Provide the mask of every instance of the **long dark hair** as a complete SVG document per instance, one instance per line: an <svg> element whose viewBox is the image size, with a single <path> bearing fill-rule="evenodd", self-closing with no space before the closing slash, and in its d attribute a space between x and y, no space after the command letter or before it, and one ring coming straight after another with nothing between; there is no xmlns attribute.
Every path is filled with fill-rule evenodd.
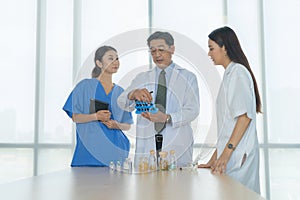
<svg viewBox="0 0 300 200"><path fill-rule="evenodd" d="M98 59L101 63L102 61L102 59L104 55L107 51L108 51L112 50L116 52L118 51L114 48L110 46L102 46L98 48L95 53L94 60L95 66L92 71L92 75L91 73L92 78L94 78L98 77L101 73L102 71L100 67L98 66L97 66L96 62Z"/></svg>
<svg viewBox="0 0 300 200"><path fill-rule="evenodd" d="M210 39L217 43L219 47L221 47L225 46L225 47L227 54L231 61L241 64L246 67L246 68L250 73L254 84L254 88L256 100L256 111L257 113L261 113L261 101L257 84L255 77L251 69L248 61L242 49L238 39L234 31L230 28L226 26L225 27L219 28L215 30L208 35L209 39Z"/></svg>

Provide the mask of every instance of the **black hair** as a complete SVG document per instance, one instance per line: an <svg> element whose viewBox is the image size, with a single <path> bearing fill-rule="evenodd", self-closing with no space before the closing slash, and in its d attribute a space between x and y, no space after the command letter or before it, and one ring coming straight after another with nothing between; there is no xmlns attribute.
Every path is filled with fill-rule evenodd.
<svg viewBox="0 0 300 200"><path fill-rule="evenodd" d="M248 70L251 75L254 84L254 88L256 100L256 111L257 113L261 112L261 101L257 84L255 77L251 69L248 61L242 49L239 41L236 34L235 33L232 29L226 26L225 26L215 30L208 35L209 39L210 39L217 43L219 47L221 47L225 46L226 51L228 56L231 61L241 64Z"/></svg>
<svg viewBox="0 0 300 200"><path fill-rule="evenodd" d="M112 50L116 52L118 51L114 48L110 46L102 46L98 48L95 53L94 60L95 66L92 71L92 75L91 73L92 78L94 78L98 77L101 73L102 71L100 67L98 66L97 66L96 62L97 60L101 62L102 62L102 59L104 55L107 51L108 51Z"/></svg>

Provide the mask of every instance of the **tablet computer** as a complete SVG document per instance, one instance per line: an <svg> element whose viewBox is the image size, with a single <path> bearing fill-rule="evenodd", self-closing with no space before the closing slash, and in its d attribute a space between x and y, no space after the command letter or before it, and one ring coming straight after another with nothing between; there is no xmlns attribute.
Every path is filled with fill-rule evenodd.
<svg viewBox="0 0 300 200"><path fill-rule="evenodd" d="M94 113L100 110L108 110L109 106L109 104L105 102L95 99L90 99L90 114Z"/></svg>

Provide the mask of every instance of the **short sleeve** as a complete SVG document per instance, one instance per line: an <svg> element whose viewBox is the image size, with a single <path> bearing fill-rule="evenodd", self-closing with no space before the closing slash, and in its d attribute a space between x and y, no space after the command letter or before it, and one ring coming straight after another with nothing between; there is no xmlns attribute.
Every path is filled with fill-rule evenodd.
<svg viewBox="0 0 300 200"><path fill-rule="evenodd" d="M232 75L231 79L229 79L227 94L227 100L231 116L234 118L246 113L249 118L253 119L253 103L254 99L253 92L254 89L252 85L252 79L244 72L240 70L239 69L239 74L235 73L235 75Z"/></svg>
<svg viewBox="0 0 300 200"><path fill-rule="evenodd" d="M69 96L63 108L63 109L67 114L68 116L72 118L73 113L80 114L78 113L88 114L89 110L88 108L89 104L89 102L87 102L86 93L87 89L86 85L86 81L81 81L73 90Z"/></svg>
<svg viewBox="0 0 300 200"><path fill-rule="evenodd" d="M85 105L89 105L89 102L84 102L86 101L85 97L86 95L84 90L88 87L84 87L84 84L80 83L82 84L77 85L74 89L72 93L72 109L73 113L79 114L79 113L84 114L88 114L89 113L83 111L87 109L84 108Z"/></svg>
<svg viewBox="0 0 300 200"><path fill-rule="evenodd" d="M72 108L72 91L71 93L67 99L67 100L64 105L63 108L63 109L70 118L72 118L73 113Z"/></svg>

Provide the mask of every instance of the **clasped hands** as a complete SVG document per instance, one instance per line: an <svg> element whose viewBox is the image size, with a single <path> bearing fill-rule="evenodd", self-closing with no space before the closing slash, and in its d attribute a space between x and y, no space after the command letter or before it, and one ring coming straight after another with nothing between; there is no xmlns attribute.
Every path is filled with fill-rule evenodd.
<svg viewBox="0 0 300 200"><path fill-rule="evenodd" d="M110 119L111 115L111 112L108 110L99 110L96 114L97 120L101 121L101 122L109 128L112 129L119 129L119 126L117 121Z"/></svg>

